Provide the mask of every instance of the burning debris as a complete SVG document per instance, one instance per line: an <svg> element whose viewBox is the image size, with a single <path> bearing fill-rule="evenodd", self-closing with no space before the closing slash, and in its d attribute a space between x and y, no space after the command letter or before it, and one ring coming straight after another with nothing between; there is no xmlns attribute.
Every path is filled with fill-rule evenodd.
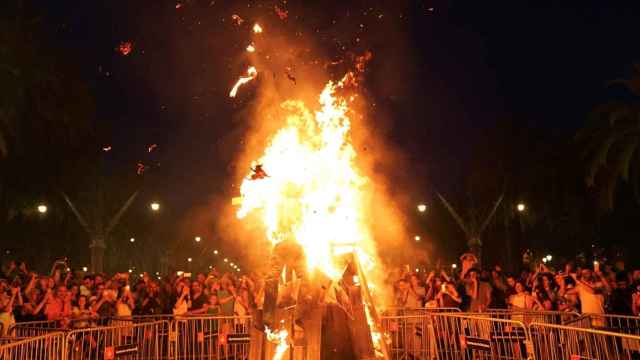
<svg viewBox="0 0 640 360"><path fill-rule="evenodd" d="M117 48L117 50L122 56L126 56L130 54L131 53L133 49L133 45L132 42L128 41L122 41Z"/></svg>
<svg viewBox="0 0 640 360"><path fill-rule="evenodd" d="M234 25L240 26L244 21L239 15L235 14L234 13L231 17L232 21L236 24Z"/></svg>
<svg viewBox="0 0 640 360"><path fill-rule="evenodd" d="M256 180L263 179L270 176L268 176L268 175L263 168L263 165L259 164L252 168L252 173L249 178L251 180Z"/></svg>
<svg viewBox="0 0 640 360"><path fill-rule="evenodd" d="M288 11L280 8L278 5L274 5L274 10L277 15L280 19L281 20L286 20L288 17Z"/></svg>
<svg viewBox="0 0 640 360"><path fill-rule="evenodd" d="M247 76L245 77L240 77L239 79L233 87L229 94L230 97L234 98L236 95L239 87L247 83L256 78L258 73L255 67L251 66L250 66L247 71Z"/></svg>

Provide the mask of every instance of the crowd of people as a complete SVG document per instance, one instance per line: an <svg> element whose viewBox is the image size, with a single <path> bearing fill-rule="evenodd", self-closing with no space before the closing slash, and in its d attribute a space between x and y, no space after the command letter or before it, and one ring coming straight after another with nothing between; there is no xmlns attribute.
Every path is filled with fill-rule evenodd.
<svg viewBox="0 0 640 360"><path fill-rule="evenodd" d="M640 315L640 270L627 271L623 260L602 264L596 261L588 265L569 261L559 269L553 269L542 262L536 265L527 266L519 273L505 273L499 265L488 268L479 268L477 258L471 254L464 254L460 259L461 266L457 272L458 267L427 272L412 272L407 268L401 271L394 287L396 305L401 308L440 307L458 308L462 311L475 312L482 312L488 309L507 309L529 311L562 311L595 314Z"/></svg>
<svg viewBox="0 0 640 360"><path fill-rule="evenodd" d="M139 276L134 276L128 272L116 273L111 276L101 273L91 274L79 271L72 271L64 266L56 266L50 274L38 274L29 270L26 263L12 261L6 265L0 280L0 324L4 335L12 323L41 320L56 321L56 326L64 328L80 328L98 325L120 318L125 318L135 315L199 315L240 316L250 315L251 307L249 303L250 292L253 300L260 290L252 276L237 276L232 273L220 273L214 268L208 274L202 273L193 274L174 272L164 277L154 276L144 273Z"/></svg>
<svg viewBox="0 0 640 360"><path fill-rule="evenodd" d="M188 274L173 272L163 277L144 274L134 276L128 272L109 275L102 273L91 274L80 271L71 271L63 264L56 264L50 274L38 274L29 270L26 263L12 261L5 265L0 281L0 320L3 335L14 322L46 320L55 321L60 327L79 328L100 325L102 321L135 315L202 315L249 316L264 298L265 281L256 275L240 276L233 273L220 273L214 268L207 273ZM407 309L438 307L454 308L470 312L481 312L491 309L558 311L599 314L640 315L640 270L628 271L622 261L589 266L568 262L560 269L555 270L541 263L536 266L527 267L517 274L504 273L499 265L488 269L478 267L478 261L471 253L461 256L459 267L426 271L410 271L407 266L390 275L389 284L394 287L395 307Z"/></svg>

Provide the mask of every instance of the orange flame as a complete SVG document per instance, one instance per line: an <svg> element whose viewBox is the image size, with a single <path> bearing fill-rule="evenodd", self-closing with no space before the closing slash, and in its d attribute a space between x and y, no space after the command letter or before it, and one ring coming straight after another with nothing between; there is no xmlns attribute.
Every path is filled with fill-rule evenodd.
<svg viewBox="0 0 640 360"><path fill-rule="evenodd" d="M262 27L257 23L255 23L253 27L253 32L257 34L260 33L264 32L263 31Z"/></svg>
<svg viewBox="0 0 640 360"><path fill-rule="evenodd" d="M253 44L251 44L247 46L246 49L247 51L252 53L255 52L255 48Z"/></svg>
<svg viewBox="0 0 640 360"><path fill-rule="evenodd" d="M288 332L286 329L282 329L275 332L272 332L268 327L264 330L268 341L273 342L277 344L275 354L274 352L273 360L281 360L288 347L287 342Z"/></svg>
<svg viewBox="0 0 640 360"><path fill-rule="evenodd" d="M235 97L240 86L245 84L256 78L258 73L255 67L251 66L247 69L247 76L245 77L240 77L239 79L233 87L229 94L230 97Z"/></svg>
<svg viewBox="0 0 640 360"><path fill-rule="evenodd" d="M242 219L255 210L265 227L267 238L274 244L286 238L294 239L305 249L309 269L318 268L334 280L341 276L342 266L336 262L336 255L355 252L364 268L369 269L373 264L372 257L375 247L365 217L366 211L364 187L368 179L361 174L355 163L356 153L350 139L350 124L348 100L336 96L336 90L345 86L345 81L352 79L350 74L337 83L329 82L319 96L320 110L313 113L300 101L286 101L281 106L291 114L287 117L287 125L274 135L261 158L257 162L270 176L259 180L244 179L240 189L243 200L237 216Z"/></svg>

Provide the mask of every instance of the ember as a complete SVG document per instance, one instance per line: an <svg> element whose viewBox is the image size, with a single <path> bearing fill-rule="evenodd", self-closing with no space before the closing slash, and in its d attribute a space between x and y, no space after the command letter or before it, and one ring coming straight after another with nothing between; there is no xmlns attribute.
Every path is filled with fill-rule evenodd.
<svg viewBox="0 0 640 360"><path fill-rule="evenodd" d="M132 42L128 41L124 42L122 42L120 43L118 49L117 47L118 52L124 56L126 56L130 54L132 52L133 46Z"/></svg>
<svg viewBox="0 0 640 360"><path fill-rule="evenodd" d="M284 20L288 18L288 11L282 9L276 5L274 6L274 10L279 18L282 20Z"/></svg>

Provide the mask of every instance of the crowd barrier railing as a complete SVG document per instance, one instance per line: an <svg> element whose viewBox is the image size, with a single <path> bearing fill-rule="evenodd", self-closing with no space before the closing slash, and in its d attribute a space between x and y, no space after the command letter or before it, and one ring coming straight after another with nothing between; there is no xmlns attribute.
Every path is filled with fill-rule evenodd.
<svg viewBox="0 0 640 360"><path fill-rule="evenodd" d="M382 323L390 350L390 355L392 359L490 359L532 359L531 342L528 329L522 322L495 318L484 316L477 316L451 312L433 312L428 314L418 315L383 316Z"/></svg>
<svg viewBox="0 0 640 360"><path fill-rule="evenodd" d="M529 325L536 359L636 359L640 357L640 336L612 332L592 329L550 324L534 323Z"/></svg>
<svg viewBox="0 0 640 360"><path fill-rule="evenodd" d="M576 312L548 311L524 310L496 309L489 309L480 313L465 313L470 315L489 316L496 319L513 320L521 322L526 325L536 322L541 323L559 324L559 325L574 321L581 316Z"/></svg>
<svg viewBox="0 0 640 360"><path fill-rule="evenodd" d="M64 360L64 354L65 340L64 333L60 332L51 332L44 335L36 336L24 339L17 339L14 341L3 342L0 346L0 359L5 360L20 360L24 359L35 360Z"/></svg>
<svg viewBox="0 0 640 360"><path fill-rule="evenodd" d="M116 326L103 326L67 331L66 336L66 347L64 352L65 360L73 360L80 359L84 360L115 359L169 359L168 344L169 340L164 330L169 329L169 323L165 321L158 321Z"/></svg>
<svg viewBox="0 0 640 360"><path fill-rule="evenodd" d="M245 359L249 357L250 345L250 331L252 324L251 316L236 317L195 317L177 317L172 325L172 338L174 344L173 353L175 359Z"/></svg>
<svg viewBox="0 0 640 360"><path fill-rule="evenodd" d="M59 322L54 320L46 320L44 321L39 321L21 322L15 323L9 326L7 332L7 336L11 337L15 337L22 338L39 336L48 334L48 333L61 331L61 328Z"/></svg>
<svg viewBox="0 0 640 360"><path fill-rule="evenodd" d="M570 326L584 328L589 328L632 335L640 335L640 317L636 316L617 315L609 314L598 314L588 313L580 316L580 317L567 322L564 324Z"/></svg>

